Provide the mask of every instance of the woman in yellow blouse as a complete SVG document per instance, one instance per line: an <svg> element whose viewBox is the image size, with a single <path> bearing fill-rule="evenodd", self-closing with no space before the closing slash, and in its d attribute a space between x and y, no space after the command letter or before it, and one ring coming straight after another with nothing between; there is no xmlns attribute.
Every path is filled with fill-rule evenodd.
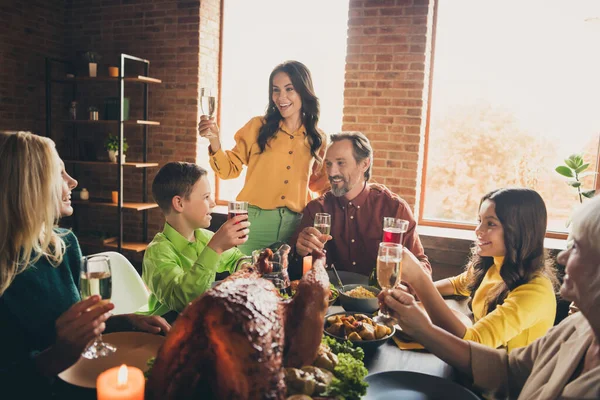
<svg viewBox="0 0 600 400"><path fill-rule="evenodd" d="M509 351L529 344L546 333L553 325L556 312L556 299L554 289L556 281L554 269L545 259L544 240L547 223L546 207L540 195L533 190L521 188L493 190L481 199L479 213L479 223L476 229L477 240L465 272L458 276L433 283L422 271L417 260L408 250L404 251L402 280L410 284L423 304L433 323L458 337L495 348L504 347ZM442 299L446 295L456 295L471 296L475 324L468 328L454 315Z"/></svg>
<svg viewBox="0 0 600 400"><path fill-rule="evenodd" d="M209 151L211 167L221 179L232 179L239 176L244 165L248 166L243 190L237 196L238 201L247 201L250 205L249 210L250 232L248 242L238 247L246 254L275 242L288 240L301 220L301 213L309 199L309 189L318 193L324 192L330 185L322 167L322 157L326 144L326 135L317 128L319 117L319 101L314 92L311 74L305 65L296 61L287 61L277 66L272 72L269 79L269 103L265 116L253 118L234 135L235 145L232 150L222 151L218 127L214 120L202 115L198 128L200 136L208 138L210 143Z"/></svg>

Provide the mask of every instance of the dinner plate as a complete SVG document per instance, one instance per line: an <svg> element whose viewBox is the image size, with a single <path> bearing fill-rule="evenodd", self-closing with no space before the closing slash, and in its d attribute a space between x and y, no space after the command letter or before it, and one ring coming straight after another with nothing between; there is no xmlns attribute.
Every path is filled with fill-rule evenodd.
<svg viewBox="0 0 600 400"><path fill-rule="evenodd" d="M443 400L447 399L460 400L480 400L477 396L469 390L450 380L430 375L415 372L403 371L388 371L369 375L364 379L369 385L366 395L362 400L394 400L398 399L409 400Z"/></svg>
<svg viewBox="0 0 600 400"><path fill-rule="evenodd" d="M107 356L91 360L81 357L75 364L68 369L62 372L59 376L62 380L73 385L88 388L96 388L96 380L99 374L110 368L124 364L131 366L135 366L145 372L148 368L147 361L150 357L156 356L160 347L166 338L163 336L140 332L120 332L105 334L102 337L103 341L116 345L117 351Z"/></svg>

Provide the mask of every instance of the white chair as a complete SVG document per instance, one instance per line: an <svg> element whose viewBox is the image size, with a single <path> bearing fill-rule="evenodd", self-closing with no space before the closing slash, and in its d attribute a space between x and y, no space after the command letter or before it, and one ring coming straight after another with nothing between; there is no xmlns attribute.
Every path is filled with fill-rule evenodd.
<svg viewBox="0 0 600 400"><path fill-rule="evenodd" d="M133 313L148 305L149 292L137 271L127 258L117 252L109 251L91 255L104 255L108 256L110 260L112 280L112 293L111 300L115 307L111 312L116 315Z"/></svg>

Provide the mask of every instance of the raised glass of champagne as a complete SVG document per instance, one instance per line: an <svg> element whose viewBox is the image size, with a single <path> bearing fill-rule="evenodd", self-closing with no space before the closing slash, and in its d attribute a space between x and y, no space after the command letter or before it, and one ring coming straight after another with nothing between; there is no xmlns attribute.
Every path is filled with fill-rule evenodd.
<svg viewBox="0 0 600 400"><path fill-rule="evenodd" d="M105 255L94 255L96 256L83 257L80 279L80 293L83 300L94 295L98 295L103 299L90 309L100 306L109 302L112 294L112 283L110 263L109 257ZM101 335L97 336L82 353L83 358L92 359L107 356L116 351L116 347L103 341Z"/></svg>
<svg viewBox="0 0 600 400"><path fill-rule="evenodd" d="M330 235L331 229L331 215L327 213L317 213L315 216L314 222L314 226L321 234L326 235Z"/></svg>

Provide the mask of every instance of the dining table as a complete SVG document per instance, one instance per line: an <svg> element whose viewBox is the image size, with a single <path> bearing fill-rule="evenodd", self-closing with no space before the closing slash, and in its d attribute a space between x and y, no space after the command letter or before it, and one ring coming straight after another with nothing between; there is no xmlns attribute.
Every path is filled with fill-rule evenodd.
<svg viewBox="0 0 600 400"><path fill-rule="evenodd" d="M401 350L392 339L388 341L373 351L366 353L364 361L366 367L370 374L388 371L408 371L417 372L442 378L453 380L457 378L455 369L438 357L424 350ZM471 318L471 312L468 307L468 302L465 298L451 297L445 299L446 304L452 309ZM332 314L345 311L341 306L334 305L329 307L328 314Z"/></svg>
<svg viewBox="0 0 600 400"><path fill-rule="evenodd" d="M454 381L461 380L454 368L436 356L423 349L419 350L403 350L391 339L377 348L365 353L364 363L370 375L381 372L394 371L401 371L416 372ZM58 378L56 387L58 398L83 400L96 398L96 391L92 389L81 388L67 383ZM472 319L472 314L469 308L467 299L459 297L451 297L445 299L446 304L453 310ZM327 309L327 315L345 311L342 307L336 303Z"/></svg>

